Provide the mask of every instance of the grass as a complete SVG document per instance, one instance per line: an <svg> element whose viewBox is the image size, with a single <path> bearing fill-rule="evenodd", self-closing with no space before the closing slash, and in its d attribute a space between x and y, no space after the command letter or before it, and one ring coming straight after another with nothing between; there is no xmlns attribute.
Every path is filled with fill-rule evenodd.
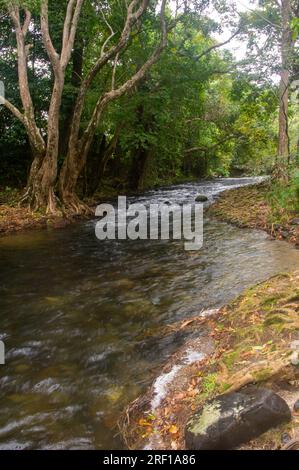
<svg viewBox="0 0 299 470"><path fill-rule="evenodd" d="M270 221L273 223L288 223L289 219L293 216L299 214L299 169L297 169L292 171L289 183L287 186L278 183L274 183L271 187L267 195L267 200L271 208L270 217Z"/></svg>

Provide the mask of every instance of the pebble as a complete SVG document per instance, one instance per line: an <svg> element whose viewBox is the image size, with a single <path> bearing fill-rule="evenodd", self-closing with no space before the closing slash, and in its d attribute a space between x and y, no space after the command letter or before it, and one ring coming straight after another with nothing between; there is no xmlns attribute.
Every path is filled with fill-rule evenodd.
<svg viewBox="0 0 299 470"><path fill-rule="evenodd" d="M299 351L299 340L297 340L293 341L290 345L290 349L293 351Z"/></svg>
<svg viewBox="0 0 299 470"><path fill-rule="evenodd" d="M299 351L294 351L291 356L290 359L292 365L297 366L299 365Z"/></svg>
<svg viewBox="0 0 299 470"><path fill-rule="evenodd" d="M291 437L288 433L284 432L286 433L283 433L281 437L281 441L282 445L284 445L291 441Z"/></svg>
<svg viewBox="0 0 299 470"><path fill-rule="evenodd" d="M299 413L299 400L297 400L294 405L294 411L297 413Z"/></svg>

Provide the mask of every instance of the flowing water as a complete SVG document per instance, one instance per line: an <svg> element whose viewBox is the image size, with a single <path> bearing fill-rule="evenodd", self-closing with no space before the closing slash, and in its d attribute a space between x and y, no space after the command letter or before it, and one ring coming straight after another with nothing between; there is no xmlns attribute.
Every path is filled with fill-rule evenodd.
<svg viewBox="0 0 299 470"><path fill-rule="evenodd" d="M113 241L99 242L94 235L95 221L80 223L61 230L35 232L0 238L1 273L0 292L0 338L6 345L6 365L0 367L0 449L116 449L122 446L115 430L116 419L123 408L145 390L168 357L177 349L184 339L182 334L162 335L163 326L191 316L197 316L203 309L218 307L234 297L245 288L279 272L299 268L299 252L284 242L271 241L264 232L241 229L206 218L204 229L205 242L203 249L197 252L185 252L181 241ZM224 179L218 181L187 184L151 191L136 199L141 203L177 202L194 202L195 195L204 193L211 199L224 189L251 183L251 179Z"/></svg>

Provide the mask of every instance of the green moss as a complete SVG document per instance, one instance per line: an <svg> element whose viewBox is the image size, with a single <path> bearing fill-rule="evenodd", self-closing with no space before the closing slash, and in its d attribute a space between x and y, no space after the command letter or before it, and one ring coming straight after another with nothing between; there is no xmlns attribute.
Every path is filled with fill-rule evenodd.
<svg viewBox="0 0 299 470"><path fill-rule="evenodd" d="M229 370L231 370L232 369L234 364L238 359L240 355L240 350L238 349L224 355L223 361Z"/></svg>
<svg viewBox="0 0 299 470"><path fill-rule="evenodd" d="M261 302L261 306L265 307L269 306L272 307L276 305L279 300L283 297L283 294L277 294L266 298Z"/></svg>
<svg viewBox="0 0 299 470"><path fill-rule="evenodd" d="M261 382L267 380L272 376L273 372L271 368L266 368L258 371L254 374L254 378L256 382Z"/></svg>
<svg viewBox="0 0 299 470"><path fill-rule="evenodd" d="M218 421L221 414L220 404L216 402L217 403L211 403L206 405L203 409L200 415L195 415L195 417L189 422L187 426L190 432L191 432L195 435L202 435L207 433L208 428Z"/></svg>
<svg viewBox="0 0 299 470"><path fill-rule="evenodd" d="M203 393L207 399L208 396L209 397L218 389L217 374L209 374L204 378L202 386Z"/></svg>
<svg viewBox="0 0 299 470"><path fill-rule="evenodd" d="M279 324L281 325L281 324L285 323L285 321L281 316L277 315L272 315L272 314L268 316L264 322L264 326L266 327Z"/></svg>

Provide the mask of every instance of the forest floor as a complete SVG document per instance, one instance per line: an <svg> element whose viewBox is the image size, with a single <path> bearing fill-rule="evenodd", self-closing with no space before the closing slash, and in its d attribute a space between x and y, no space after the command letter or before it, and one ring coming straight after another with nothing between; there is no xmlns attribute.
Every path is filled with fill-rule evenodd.
<svg viewBox="0 0 299 470"><path fill-rule="evenodd" d="M62 228L73 221L71 219L67 219L62 216L48 216L37 213L32 213L28 208L12 206L5 204L0 204L0 237L14 232L18 232L27 230L51 228Z"/></svg>
<svg viewBox="0 0 299 470"><path fill-rule="evenodd" d="M120 430L129 448L138 449L150 447L157 450L184 449L184 430L192 414L201 407L210 399L220 394L238 390L245 386L254 384L271 389L285 399L292 412L292 422L273 429L240 448L245 449L282 449L284 439L291 441L299 438L299 413L294 411L294 404L299 398L299 367L291 364L291 342L299 340L299 272L276 276L246 291L238 298L218 311L211 312L206 318L195 318L187 320L176 326L179 330L188 328L197 331L198 338L190 340L171 358L146 394L135 401L126 411L120 421ZM162 384L163 395L162 400L157 402L157 391ZM208 329L203 336L199 334L204 324ZM190 362L190 350L195 360Z"/></svg>
<svg viewBox="0 0 299 470"><path fill-rule="evenodd" d="M268 183L264 183L259 185L250 186L229 190L222 193L217 201L209 207L208 214L215 217L220 220L234 224L241 228L245 227L265 230L274 238L288 241L299 247L299 212L292 196L282 198L280 198L280 191L275 189Z"/></svg>

